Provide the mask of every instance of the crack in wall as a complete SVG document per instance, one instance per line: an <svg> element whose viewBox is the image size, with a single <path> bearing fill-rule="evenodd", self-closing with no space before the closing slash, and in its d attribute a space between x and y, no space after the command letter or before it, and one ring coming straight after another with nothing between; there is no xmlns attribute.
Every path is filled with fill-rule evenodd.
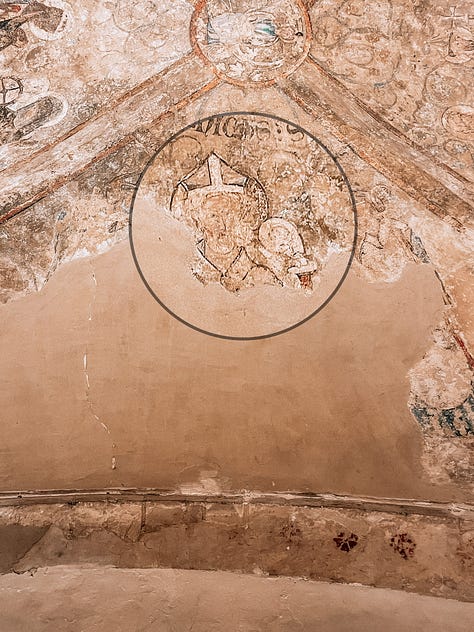
<svg viewBox="0 0 474 632"><path fill-rule="evenodd" d="M89 343L86 341L85 351L83 357L83 372L85 384L85 397L89 414L101 427L109 436L111 435L110 428L96 412L96 407L92 399L91 392L91 383L89 369ZM86 340L89 341L91 339L93 318L94 314L94 308L97 298L98 283L92 261L88 260L91 270L91 277L93 284L92 297L88 306L87 329ZM115 455L111 456L111 469L114 470L117 468L117 460ZM112 448L116 449L116 444L112 441Z"/></svg>

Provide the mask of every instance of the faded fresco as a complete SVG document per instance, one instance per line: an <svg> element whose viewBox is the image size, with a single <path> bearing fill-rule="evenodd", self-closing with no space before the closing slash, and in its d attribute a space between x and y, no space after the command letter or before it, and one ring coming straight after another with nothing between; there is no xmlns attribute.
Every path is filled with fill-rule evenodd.
<svg viewBox="0 0 474 632"><path fill-rule="evenodd" d="M327 575L352 581L381 580L374 559L383 558L385 577L399 577L394 586L404 588L408 578L423 572L430 590L453 597L473 564L474 411L474 10L468 0L195 0L0 0L0 308L2 312L2 432L0 490L160 488L181 495L220 496L237 492L280 494L302 494L349 498L347 520L324 517L324 544L314 536L315 521L302 526L288 517L271 532L279 547L277 570L302 569L313 549L319 551L316 570L336 555L341 564ZM471 517L463 529L443 536L435 520L448 506ZM236 547L238 560L249 533L243 525L228 529L224 545ZM385 509L367 519L377 532L375 549L369 523L354 521L352 512L371 503ZM426 514L426 522L405 519L405 507ZM449 558L451 580L438 574ZM181 529L168 513L162 524ZM196 517L184 510L186 530ZM244 521L247 495L238 505ZM135 527L144 536L139 509ZM365 560L356 572L351 560Z"/></svg>
<svg viewBox="0 0 474 632"><path fill-rule="evenodd" d="M291 288L305 295L315 295L315 301L322 305L328 298L327 290L319 292L320 280L334 259L344 259L344 266L332 282L333 293L345 275L352 260L356 234L356 209L349 183L339 163L322 144L299 127L287 121L258 114L235 113L213 117L197 122L173 138L152 160L139 184L133 208L131 236L138 267L159 299L164 278L158 274L151 277L140 264L149 258L149 225L157 229L166 218L173 218L176 230L179 223L184 227L194 254L187 265L189 278L203 286L218 284L228 292L241 294L252 288ZM182 240L181 233L164 238L156 247L166 249L166 241ZM308 314L319 306L311 301ZM175 291L182 292L179 282Z"/></svg>
<svg viewBox="0 0 474 632"><path fill-rule="evenodd" d="M255 83L270 82L283 75L291 72L302 62L309 48L310 42L310 25L304 6L300 0L277 0L276 2L240 0L229 2L225 0L213 0L206 2L199 2L193 20L191 33L198 50L215 68L221 74L231 81L238 83Z"/></svg>
<svg viewBox="0 0 474 632"><path fill-rule="evenodd" d="M200 123L172 143L169 152L178 161L173 174L176 182L169 208L171 215L191 229L198 254L192 268L193 274L201 283L218 282L231 292L262 284L286 285L311 292L321 269L332 252L351 248L354 230L354 218L347 200L347 184L327 153L301 130L288 123L263 117L231 115ZM196 166L177 182L180 168L194 159ZM157 207L166 193L156 187ZM219 151L229 157L240 172L218 155ZM211 146L216 149L201 160Z"/></svg>
<svg viewBox="0 0 474 632"><path fill-rule="evenodd" d="M191 47L189 36L185 28L193 10L185 0L161 1L88 0L84 2L67 2L63 0L20 0L15 2L2 0L0 4L0 169L12 165L69 133L136 86L183 56Z"/></svg>
<svg viewBox="0 0 474 632"><path fill-rule="evenodd" d="M25 26L27 25L34 36L44 40L59 38L73 15L70 5L60 0L45 3L32 0L19 0L14 2L10 1L0 3L0 50L13 46L20 48L26 45L29 41Z"/></svg>
<svg viewBox="0 0 474 632"><path fill-rule="evenodd" d="M423 2L400 0L378 0L371 2L360 0L323 0L314 4L311 12L314 34L311 56L352 91L405 134L408 141L422 147L434 157L473 182L474 178L474 20L471 2L463 0L448 2Z"/></svg>

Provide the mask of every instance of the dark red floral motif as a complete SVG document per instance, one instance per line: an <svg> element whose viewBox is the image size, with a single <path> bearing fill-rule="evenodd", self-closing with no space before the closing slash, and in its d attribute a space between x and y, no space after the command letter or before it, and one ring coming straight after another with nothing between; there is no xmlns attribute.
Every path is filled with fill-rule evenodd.
<svg viewBox="0 0 474 632"><path fill-rule="evenodd" d="M394 550L394 551L398 552L403 559L407 560L414 555L416 544L409 536L407 533L401 533L395 535L391 537L390 541L390 545Z"/></svg>
<svg viewBox="0 0 474 632"><path fill-rule="evenodd" d="M351 532L348 536L345 532L341 532L333 539L337 546L341 551L348 552L356 546L358 542L358 536Z"/></svg>

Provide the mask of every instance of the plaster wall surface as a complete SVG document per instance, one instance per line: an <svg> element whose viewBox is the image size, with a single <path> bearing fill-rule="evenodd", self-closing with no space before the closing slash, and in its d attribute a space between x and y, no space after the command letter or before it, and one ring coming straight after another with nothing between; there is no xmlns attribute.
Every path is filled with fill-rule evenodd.
<svg viewBox="0 0 474 632"><path fill-rule="evenodd" d="M10 632L22 632L33 627L39 632L73 632L85 624L91 632L106 629L126 632L188 630L218 632L231 628L256 631L288 631L296 629L311 631L316 628L324 632L376 632L382 628L390 632L402 629L415 632L428 628L436 632L470 632L474 605L454 601L405 594L401 592L355 586L340 586L280 578L248 577L219 572L209 573L194 571L148 570L124 570L90 567L60 567L40 570L32 576L6 575L0 578L0 599L4 623Z"/></svg>

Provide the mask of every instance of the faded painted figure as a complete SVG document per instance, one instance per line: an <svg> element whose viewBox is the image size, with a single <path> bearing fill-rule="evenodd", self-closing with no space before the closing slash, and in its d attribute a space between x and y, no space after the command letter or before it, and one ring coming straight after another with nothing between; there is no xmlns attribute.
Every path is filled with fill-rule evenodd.
<svg viewBox="0 0 474 632"><path fill-rule="evenodd" d="M47 34L54 34L60 31L64 27L67 16L64 10L58 6L33 0L19 0L15 2L0 2L0 51L12 45L18 47L24 46L29 40L23 26L30 22L37 30L45 32Z"/></svg>
<svg viewBox="0 0 474 632"><path fill-rule="evenodd" d="M324 306L344 279L353 257L356 233L356 211L347 178L333 155L314 137L288 121L263 114L236 112L216 115L196 122L175 135L157 153L148 166L140 182L132 210L131 235L135 259L142 277L155 297L175 314L207 331L218 331L228 335L260 335L268 330L266 323L269 313L277 313L284 327L293 325L296 313L305 316ZM175 281L171 292L163 283L171 277ZM226 322L209 326L215 314Z"/></svg>
<svg viewBox="0 0 474 632"><path fill-rule="evenodd" d="M228 290L237 291L243 288L267 283L312 289L311 275L317 268L317 263L306 258L302 240L295 225L285 219L268 217L268 200L261 184L254 179L243 175L234 170L216 154L212 153L198 169L194 170L179 183L173 195L171 211L175 217L184 221L194 230L199 256L193 268L194 275L203 283L218 281Z"/></svg>
<svg viewBox="0 0 474 632"><path fill-rule="evenodd" d="M19 79L11 77L1 77L0 82L0 145L11 143L27 137L38 128L49 126L57 122L64 116L67 106L65 100L53 95L47 95L18 108L14 107L15 102L23 92L23 85Z"/></svg>

